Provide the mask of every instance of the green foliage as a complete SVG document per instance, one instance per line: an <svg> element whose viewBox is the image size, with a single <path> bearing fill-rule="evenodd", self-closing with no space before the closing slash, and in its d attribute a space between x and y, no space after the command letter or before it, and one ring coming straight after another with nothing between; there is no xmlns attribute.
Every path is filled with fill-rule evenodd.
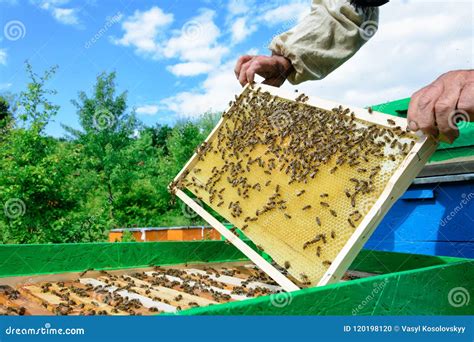
<svg viewBox="0 0 474 342"><path fill-rule="evenodd" d="M136 241L135 237L134 237L132 232L127 230L122 233L122 237L121 242L136 242Z"/></svg>
<svg viewBox="0 0 474 342"><path fill-rule="evenodd" d="M11 127L13 122L13 115L10 106L9 100L4 96L0 96L0 144L7 132Z"/></svg>
<svg viewBox="0 0 474 342"><path fill-rule="evenodd" d="M80 130L64 126L69 137L59 139L45 136L43 132L45 127L57 113L60 108L49 101L56 91L48 89L47 83L55 75L56 67L51 68L41 75L34 73L31 66L27 64L27 73L30 80L25 91L20 93L12 111L9 101L0 98L0 116L16 123L14 127L4 131L0 137L0 204L4 210L0 211L0 241L4 243L86 242L107 240L108 229L123 227L147 227L202 224L199 218L188 218L183 215L181 202L173 200L167 189L168 185L215 125L220 115L207 113L195 121L181 121L173 127L165 126L144 127L137 119L133 110L128 110L126 92L118 93L114 73L98 75L91 95L81 91L72 103L76 106ZM124 239L134 240L132 236Z"/></svg>

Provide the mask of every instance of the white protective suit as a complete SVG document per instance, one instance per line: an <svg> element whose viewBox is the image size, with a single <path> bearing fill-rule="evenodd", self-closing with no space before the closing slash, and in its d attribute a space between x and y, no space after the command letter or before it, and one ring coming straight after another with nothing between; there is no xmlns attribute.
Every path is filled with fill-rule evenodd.
<svg viewBox="0 0 474 342"><path fill-rule="evenodd" d="M306 81L322 79L341 65L356 53L364 43L374 35L377 29L379 12L377 7L357 8L350 4L350 0L312 0L311 13L289 31L275 37L271 42L269 47L274 54L281 55L287 58L291 61L295 71L288 76L289 83L296 84Z"/></svg>

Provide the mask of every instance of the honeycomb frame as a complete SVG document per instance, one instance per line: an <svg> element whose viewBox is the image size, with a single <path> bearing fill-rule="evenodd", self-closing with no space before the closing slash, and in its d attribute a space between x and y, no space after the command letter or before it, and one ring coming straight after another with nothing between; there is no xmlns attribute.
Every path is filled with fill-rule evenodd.
<svg viewBox="0 0 474 342"><path fill-rule="evenodd" d="M296 93L291 93L281 89L263 85L253 86L247 85L235 101L230 103L222 118L205 141L176 177L170 187L173 192L247 256L251 260L285 289L289 291L297 288L293 281L288 279L288 275L300 285L324 285L338 281L342 276L383 217L393 204L403 193L424 165L436 148L437 144L434 140L420 134L417 135L400 131L408 125L406 119L368 110L345 106L344 112L340 104ZM318 203L330 206L321 198L316 198L312 187L307 193L313 196L301 210L309 212L317 210L316 223L308 223L306 214L298 211L296 223L296 236L293 230L287 234L283 232L278 219L274 218L275 214L265 214L271 218L266 224L258 225L252 221L266 220L254 218L249 215L244 220L240 215L242 211L239 204L239 212L229 212L232 200L227 208L228 198L223 209L224 197L215 190L210 190L219 196L219 200L213 200L213 193L207 192L209 181L212 176L198 175L201 170L195 166L199 164L207 175L211 166L215 169L223 161L226 166L233 153L227 156L226 152L221 149L222 157L206 156L215 144L214 154L222 144L233 145L238 144L242 134L236 136L231 134L242 131L242 127L236 127L240 118L235 115L243 115L243 120L253 115L259 115L261 110L258 104L262 102L260 97L266 97L269 103L275 102L278 109L274 111L278 114L280 107L287 108L295 108L299 111L297 115L304 116L300 112L308 109L321 111L323 118L328 115L351 131L365 130L375 127L394 136L395 129L398 146L393 143L383 148L393 154L381 154L381 160L377 160L383 170L379 173L386 175L382 184L367 200L361 215L357 209L357 222L352 222L350 214L347 220L353 229L336 230L321 229L321 216L325 221L336 220L326 225L341 226L341 221L335 209L340 213L341 208L346 211L344 215L347 216L347 203L341 206L342 199L336 198L330 203L337 203L332 209L322 210ZM268 173L272 180L277 179L284 189L279 191L279 184L274 195L280 191L286 195L292 192L292 196L287 197L284 205L280 204L280 209L287 206L291 207L293 203L302 203L299 197L304 198L304 194L312 183L323 187L328 184L330 188L333 183L340 179L337 175L343 173L344 165L335 164L335 158L330 157L330 162L324 161L321 174L326 176L312 176L310 180L305 172L307 180L303 183L301 178L294 182L302 189L300 193L295 193L295 187L289 182L287 187L281 180L284 176L282 170L269 172L252 167L251 173L247 163L247 172L244 183L250 178L261 180L266 176L262 172ZM240 239L230 232L217 220L198 203L181 190L187 189L226 219L237 227L244 229L247 236L258 245L264 245L265 251L280 265L279 269L273 266L262 258ZM268 163L267 153L259 149L258 142L251 151L243 150L249 154L249 161L263 164ZM276 116L276 127L272 121L272 127L266 126L266 130L282 130L281 126L287 125L285 117ZM308 239L309 225L314 225L321 234L314 233L315 239ZM305 271L315 263L314 252L320 260L316 269L307 275ZM255 206L251 197L246 193L249 203L247 207L247 212ZM290 215L280 213L280 220L291 219ZM296 245L301 246L303 239L307 240L303 245L303 251L296 251ZM258 192L264 191L263 183L253 182L258 185ZM264 120L274 115L263 110ZM331 121L324 128L332 128L335 124ZM222 136L225 129L227 133L227 141ZM244 109L248 111L243 114L235 114ZM252 135L247 134L242 140L249 139ZM270 226L277 232L273 237ZM247 185L246 191L256 189ZM369 165L372 160L363 157ZM339 197L342 190L342 184L338 190ZM291 256L289 261L284 261L287 255ZM382 135L372 141L382 140ZM257 199L261 201L262 196L258 193ZM290 136L299 134L290 131ZM202 185L207 178L207 187ZM354 173L352 164L352 169L346 168L350 172ZM264 158L260 158L251 159L257 155ZM331 166L330 173L324 173ZM296 208L291 208L291 212L295 212ZM233 156L235 160L242 157ZM385 172L388 164L390 170ZM287 159L279 155L278 162L281 158ZM286 146L282 138L281 144ZM393 163L387 159L389 155ZM343 147L337 147L336 152ZM392 152L398 148L398 153ZM253 98L257 98L252 105ZM320 192L320 196L327 195ZM206 188L203 193L200 189ZM227 177L229 185L231 180ZM234 193L233 200L237 198ZM312 213L313 220L316 215ZM324 239L324 244L319 240ZM242 195L239 188L239 196ZM228 139L231 135L233 140ZM348 186L346 181L344 187ZM375 175L374 180L379 176ZM277 201L273 199L271 203ZM234 123L231 118L235 119Z"/></svg>

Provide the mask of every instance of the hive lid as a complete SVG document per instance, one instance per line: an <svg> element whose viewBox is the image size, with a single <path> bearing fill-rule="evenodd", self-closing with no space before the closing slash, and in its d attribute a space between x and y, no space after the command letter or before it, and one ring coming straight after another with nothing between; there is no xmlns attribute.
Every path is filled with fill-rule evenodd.
<svg viewBox="0 0 474 342"><path fill-rule="evenodd" d="M360 109L343 107L328 101L308 97L303 94L292 94L270 86L258 85L244 88L206 140L199 148L171 185L175 193L287 290L295 289L294 280L301 285L322 285L339 280L390 207L407 188L435 149L437 144L430 138L405 132L406 119ZM238 238L234 236L197 203L184 193L185 188L227 220L240 229L292 277L292 281L260 257Z"/></svg>

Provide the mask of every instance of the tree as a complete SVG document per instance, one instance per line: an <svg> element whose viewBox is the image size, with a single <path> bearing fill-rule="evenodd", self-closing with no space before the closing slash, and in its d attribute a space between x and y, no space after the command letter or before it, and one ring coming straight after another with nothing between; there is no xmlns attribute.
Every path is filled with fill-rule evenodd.
<svg viewBox="0 0 474 342"><path fill-rule="evenodd" d="M10 129L13 122L13 117L10 109L10 105L7 99L2 96L0 96L0 143L4 140L4 136L6 133L8 129Z"/></svg>
<svg viewBox="0 0 474 342"><path fill-rule="evenodd" d="M1 237L4 242L18 242L22 243L75 241L82 239L73 228L73 210L78 204L77 190L67 180L75 166L77 154L67 146L59 144L55 139L44 136L43 131L50 120L57 112L59 108L48 100L48 96L56 92L46 88L46 83L54 74L55 68L48 69L41 77L33 72L31 66L27 63L27 70L30 80L25 91L21 92L18 99L18 127L7 132L4 143L0 145L0 202L3 208L3 214L0 218Z"/></svg>
<svg viewBox="0 0 474 342"><path fill-rule="evenodd" d="M102 201L102 205L108 209L110 219L114 221L114 204L115 198L113 177L123 161L121 151L131 143L134 133L140 128L134 112L127 112L126 91L116 96L116 86L115 82L116 74L113 72L109 74L103 72L97 78L93 93L90 97L84 92L80 92L77 100L72 101L76 108L82 130L75 130L70 127L63 126L77 142L83 146L83 168L89 171L93 170L98 177L96 185L105 187L106 201Z"/></svg>

